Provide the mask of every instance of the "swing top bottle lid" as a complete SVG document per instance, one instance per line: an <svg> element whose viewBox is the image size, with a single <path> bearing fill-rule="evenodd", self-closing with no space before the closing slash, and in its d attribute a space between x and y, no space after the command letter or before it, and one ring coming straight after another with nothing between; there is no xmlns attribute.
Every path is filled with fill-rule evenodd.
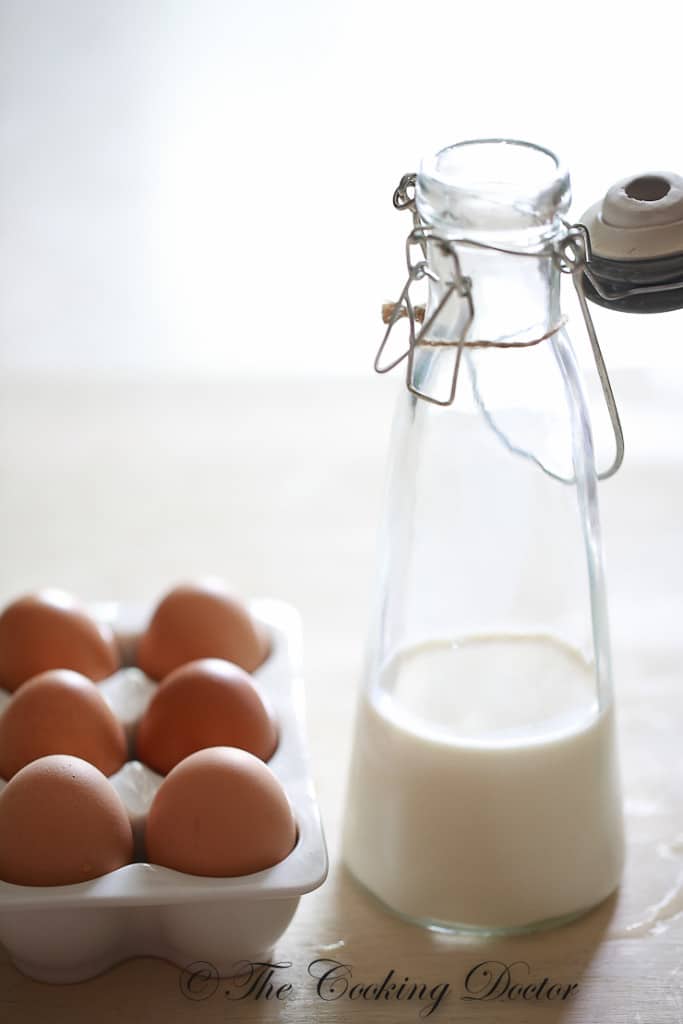
<svg viewBox="0 0 683 1024"><path fill-rule="evenodd" d="M603 198L589 208L580 219L589 231L593 253L599 257L624 260L656 258L683 252L683 176L667 172L657 172L623 178L612 186Z"/></svg>
<svg viewBox="0 0 683 1024"><path fill-rule="evenodd" d="M621 179L610 188L602 199L594 204L583 214L581 221L589 235L591 253L586 275L586 292L590 299L606 307L631 312L660 312L683 308L683 176L670 172L651 172Z"/></svg>

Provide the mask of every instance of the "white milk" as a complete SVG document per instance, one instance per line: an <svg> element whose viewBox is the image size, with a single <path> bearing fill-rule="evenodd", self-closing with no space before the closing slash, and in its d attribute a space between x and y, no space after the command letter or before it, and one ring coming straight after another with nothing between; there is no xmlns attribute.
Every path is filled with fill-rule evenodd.
<svg viewBox="0 0 683 1024"><path fill-rule="evenodd" d="M576 651L551 637L493 635L433 643L405 651L388 668L381 686L365 697L360 707L346 812L344 857L352 873L388 906L409 917L436 924L512 930L577 913L603 900L619 883L623 857L623 834L612 706L598 710L594 669Z"/></svg>

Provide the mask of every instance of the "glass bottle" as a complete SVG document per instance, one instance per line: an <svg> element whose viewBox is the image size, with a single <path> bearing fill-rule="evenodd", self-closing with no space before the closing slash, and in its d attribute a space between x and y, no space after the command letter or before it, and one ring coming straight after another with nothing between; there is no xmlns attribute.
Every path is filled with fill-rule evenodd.
<svg viewBox="0 0 683 1024"><path fill-rule="evenodd" d="M569 177L551 152L526 143L493 140L459 143L423 161L416 183L416 201L430 282L423 334L429 343L415 345L408 379L414 391L401 389L393 432L374 612L357 717L343 836L343 855L351 873L389 908L428 927L503 932L546 926L576 916L606 898L619 883L623 858L622 812L614 730L610 656L593 444L581 379L560 311L560 270L556 252L570 198ZM452 290L454 250L471 291ZM466 331L454 402L448 403L458 356L456 341Z"/></svg>

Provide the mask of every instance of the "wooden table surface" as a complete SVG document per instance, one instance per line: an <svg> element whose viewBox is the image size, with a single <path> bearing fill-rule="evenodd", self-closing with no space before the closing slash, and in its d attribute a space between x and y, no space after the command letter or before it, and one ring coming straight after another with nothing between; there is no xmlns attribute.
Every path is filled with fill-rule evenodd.
<svg viewBox="0 0 683 1024"><path fill-rule="evenodd" d="M0 385L0 552L2 600L34 587L52 584L72 590L85 599L150 600L176 580L206 573L223 575L248 596L274 596L293 602L303 614L310 745L331 860L330 878L320 890L303 898L294 920L272 955L293 987L287 1001L229 1000L221 986L204 998L188 999L178 967L153 959L133 959L86 983L58 986L30 981L0 955L0 1021L91 1023L261 1021L407 1022L421 1020L555 1024L679 1024L683 1019L683 648L681 582L683 578L683 388L674 380L629 373L615 378L629 445L626 466L602 489L628 838L627 870L619 894L581 920L551 932L487 943L435 935L387 915L349 879L338 856L340 819L373 572L373 555L395 382L368 380L244 380L6 377ZM467 972L488 960L509 964L525 960L531 977L578 985L565 1002L466 1001ZM349 964L355 982L380 982L389 973L427 984L434 997L421 1003L321 998L307 965L323 957ZM514 967L521 981L528 969Z"/></svg>

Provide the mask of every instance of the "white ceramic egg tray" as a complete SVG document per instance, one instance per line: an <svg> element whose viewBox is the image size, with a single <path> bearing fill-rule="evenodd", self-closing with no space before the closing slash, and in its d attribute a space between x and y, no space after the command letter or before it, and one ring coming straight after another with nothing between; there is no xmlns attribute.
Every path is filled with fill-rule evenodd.
<svg viewBox="0 0 683 1024"><path fill-rule="evenodd" d="M199 877L143 862L144 817L163 778L138 761L129 760L111 780L128 810L134 830L137 860L95 880L64 886L20 886L0 881L0 938L17 968L34 979L63 983L85 980L132 956L162 957L182 967L201 960L212 964L223 977L232 975L238 962L262 960L285 931L302 895L322 885L329 865L312 779L305 737L300 621L295 609L278 601L262 600L251 603L250 611L269 631L272 654L253 675L270 702L278 726L279 744L269 763L289 797L298 828L298 843L286 859L273 867L251 875L232 878ZM125 667L97 686L126 730L131 752L136 726L157 686L137 668ZM100 619L111 622L121 643L124 661L129 660L135 638L147 619L146 613L108 603L93 609ZM0 714L12 697L0 689Z"/></svg>

